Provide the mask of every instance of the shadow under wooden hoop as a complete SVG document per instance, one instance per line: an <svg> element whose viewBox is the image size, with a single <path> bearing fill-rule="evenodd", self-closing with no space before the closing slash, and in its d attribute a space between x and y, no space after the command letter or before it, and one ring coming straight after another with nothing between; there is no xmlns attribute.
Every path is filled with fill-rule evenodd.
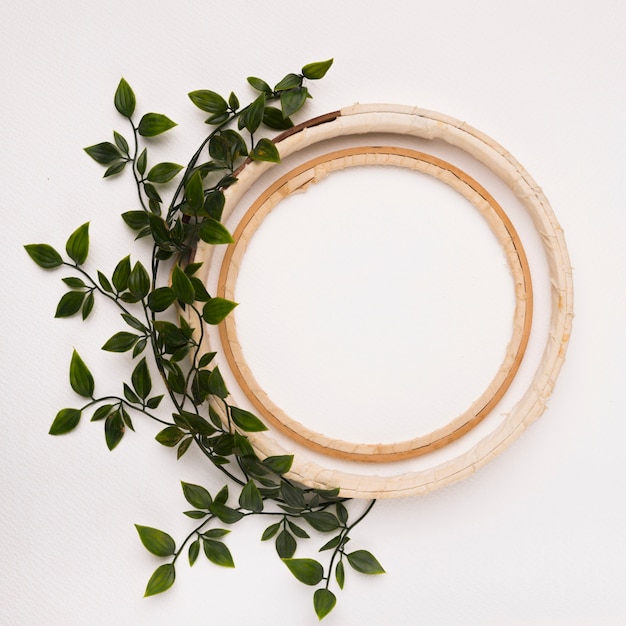
<svg viewBox="0 0 626 626"><path fill-rule="evenodd" d="M342 496L364 498L389 498L424 494L469 476L510 445L544 410L564 361L573 321L573 288L571 267L563 232L542 190L518 161L505 149L491 138L461 121L443 114L415 107L389 104L357 104L303 123L276 138L283 161L299 151L327 140L354 135L382 134L402 136L404 144L411 136L423 140L439 140L461 150L484 165L509 188L522 204L538 233L548 267L550 290L550 319L540 359L527 388L516 395L516 402L499 421L495 420L479 440L459 449L452 457L409 471L403 463L397 472L384 475L368 472L363 463L353 463L354 469L346 470L319 462L311 450L279 441L271 427L267 432L247 433L249 440L261 458L274 455L295 454L288 478L310 487L322 489L339 488ZM238 182L225 190L226 202L222 219L226 222L241 198L260 177L272 167L268 162L245 163L237 172ZM213 248L200 241L194 259L204 263L196 275L208 283ZM202 351L212 351L210 333L197 330L196 337L202 337ZM228 418L222 403L216 400L212 406L227 424ZM530 294L530 282L525 289Z"/></svg>
<svg viewBox="0 0 626 626"><path fill-rule="evenodd" d="M285 198L318 182L331 173L350 167L376 165L402 167L432 176L451 186L472 204L484 218L504 250L514 281L516 302L512 326L512 334L502 364L490 384L468 409L441 428L401 442L371 444L351 442L332 438L310 429L284 412L260 386L247 363L237 334L236 316L230 314L219 328L223 352L240 388L263 418L289 437L314 450L334 457L363 462L389 462L414 457L441 448L469 431L488 415L501 399L513 380L520 366L530 336L533 302L530 269L521 241L512 223L493 197L476 181L458 168L436 157L409 149L396 147L359 146L328 153L301 165L280 178L261 194L242 218L233 234L235 242L228 246L220 271L217 292L219 297L235 300L235 288L240 265L250 240L267 215Z"/></svg>

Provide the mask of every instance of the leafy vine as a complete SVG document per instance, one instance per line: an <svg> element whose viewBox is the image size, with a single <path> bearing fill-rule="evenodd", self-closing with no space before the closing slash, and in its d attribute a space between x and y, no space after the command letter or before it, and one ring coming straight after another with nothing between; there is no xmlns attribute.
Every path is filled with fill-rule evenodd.
<svg viewBox="0 0 626 626"><path fill-rule="evenodd" d="M254 515L270 516L272 522L262 534L262 541L273 540L278 555L298 581L316 587L312 603L320 620L334 608L337 599L330 586L344 587L346 564L361 574L377 574L385 572L376 558L367 550L346 551L353 530L372 509L374 500L352 520L348 508L351 504L335 490L322 490L305 487L287 478L294 457L288 455L259 458L245 433L267 430L258 417L229 403L229 393L213 354L201 351L203 324L218 325L237 304L211 295L196 274L202 264L185 262L199 240L212 245L230 244L233 238L221 222L225 189L237 182L236 170L245 160L279 162L279 152L272 140L259 134L262 127L283 131L294 126L291 118L311 96L304 81L322 79L332 64L332 60L305 65L299 73L289 73L273 87L255 76L246 80L259 95L243 108L234 92L227 98L207 89L189 93L192 103L209 115L205 122L212 127L186 165L162 161L148 167L149 138L168 132L177 124L163 114L148 112L135 122L136 96L128 83L122 78L113 96L115 108L130 123L131 141L115 130L112 139L84 148L89 156L105 167L105 179L130 169L136 185L138 208L121 214L124 221L140 238L149 237L154 241L149 269L128 255L118 262L111 276L85 268L90 245L89 222L82 225L68 237L65 258L50 244L29 244L24 247L34 262L44 269L66 268L72 273L62 279L69 290L61 297L54 315L60 319L80 314L84 321L91 314L97 296L117 308L128 329L114 333L101 348L107 352L130 353L135 363L129 380L123 381L121 395L96 395L94 375L75 349L69 366L70 387L85 400L80 408L62 408L56 415L49 432L56 436L75 430L85 412L91 412L91 421L103 421L106 444L112 451L132 427L134 416L148 417L164 426L155 439L181 457L194 444L228 482L213 496L204 486L182 482L183 496L192 508L183 513L197 524L178 545L168 532L136 524L139 539L150 553L167 560L157 567L146 585L146 597L163 592L174 584L179 557L185 553L191 567L202 551L208 560L219 566L234 567L234 559L224 539L230 531L226 528ZM329 555L326 566L316 559L295 557L299 540L309 539L311 530L330 537L318 550ZM192 311L200 337L180 313L180 309ZM162 381L164 394L153 393L153 376L156 372ZM162 198L168 184L181 175L167 203ZM160 286L165 271L170 278L166 286Z"/></svg>

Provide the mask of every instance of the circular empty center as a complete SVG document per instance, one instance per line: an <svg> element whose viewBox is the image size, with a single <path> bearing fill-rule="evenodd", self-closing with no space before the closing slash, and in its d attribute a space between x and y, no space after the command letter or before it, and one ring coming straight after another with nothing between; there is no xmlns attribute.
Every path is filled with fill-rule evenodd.
<svg viewBox="0 0 626 626"><path fill-rule="evenodd" d="M333 438L371 443L384 443L408 439L444 426L482 394L501 365L511 333L515 294L505 256L494 234L475 208L457 192L433 177L397 167L366 166L347 169L281 201L265 219L251 239L240 266L235 296L240 305L234 310L239 340L246 360L259 385L282 411L309 428Z"/></svg>

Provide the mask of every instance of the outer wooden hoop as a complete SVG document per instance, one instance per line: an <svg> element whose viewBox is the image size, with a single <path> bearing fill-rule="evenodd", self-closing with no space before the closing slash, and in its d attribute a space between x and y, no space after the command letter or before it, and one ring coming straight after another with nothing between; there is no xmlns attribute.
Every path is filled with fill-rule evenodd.
<svg viewBox="0 0 626 626"><path fill-rule="evenodd" d="M463 122L442 114L418 108L399 105L374 104L370 105L355 105L311 120L288 131L278 138L282 158L313 144L339 136L374 132L441 140L464 151L485 165L509 187L525 207L539 233L548 263L551 286L551 310L550 325L541 360L529 387L501 424L468 450L451 459L428 468L390 476L368 475L328 468L296 454L289 477L308 486L324 489L339 487L344 497L387 498L422 494L452 483L470 475L506 448L543 412L564 361L573 319L573 290L571 266L563 233L545 195L519 162L494 140ZM246 165L238 174L239 182L228 189L224 220L228 217L243 194L271 165L257 162ZM269 435L262 433L250 433L248 438L261 457L291 453ZM199 244L196 259L204 261L203 276L207 279L212 253L210 246ZM205 348L210 348L205 336Z"/></svg>
<svg viewBox="0 0 626 626"><path fill-rule="evenodd" d="M483 216L504 249L514 279L516 302L512 335L503 361L496 375L487 388L466 411L441 428L405 441L383 444L363 444L334 439L306 427L286 414L260 387L246 361L237 335L235 317L230 315L219 328L223 352L240 388L265 420L294 440L316 451L352 461L383 462L410 458L441 448L469 431L487 416L501 399L517 373L527 346L532 322L532 290L530 268L520 239L508 217L492 196L476 181L456 167L436 157L404 148L390 147L353 147L324 155L303 164L283 176L262 193L242 218L233 234L235 243L228 246L219 275L217 295L233 300L239 267L249 241L262 221L282 199L326 177L329 173L353 166L375 164L408 168L431 175L448 184L473 204Z"/></svg>

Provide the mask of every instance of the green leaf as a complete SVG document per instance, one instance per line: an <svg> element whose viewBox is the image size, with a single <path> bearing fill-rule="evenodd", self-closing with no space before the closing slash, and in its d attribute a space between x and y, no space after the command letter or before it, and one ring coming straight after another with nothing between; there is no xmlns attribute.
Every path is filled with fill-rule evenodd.
<svg viewBox="0 0 626 626"><path fill-rule="evenodd" d="M172 288L177 299L186 304L192 304L195 300L195 291L190 279L180 267L179 265L174 265L172 273Z"/></svg>
<svg viewBox="0 0 626 626"><path fill-rule="evenodd" d="M295 577L301 582L308 585L316 585L322 580L324 573L322 565L314 559L306 558L284 558L283 561Z"/></svg>
<svg viewBox="0 0 626 626"><path fill-rule="evenodd" d="M200 540L196 539L191 543L189 547L188 554L189 566L193 566L197 559L199 555L200 544Z"/></svg>
<svg viewBox="0 0 626 626"><path fill-rule="evenodd" d="M333 63L333 58L325 61L320 62L316 62L305 65L302 69L302 74L308 79L315 80L323 78L332 65Z"/></svg>
<svg viewBox="0 0 626 626"><path fill-rule="evenodd" d="M215 325L220 323L238 304L226 299L215 297L204 304L203 311L203 318L208 324Z"/></svg>
<svg viewBox="0 0 626 626"><path fill-rule="evenodd" d="M255 512L259 512L263 510L264 506L262 497L256 485L253 480L249 480L242 490L239 499L239 503L242 508Z"/></svg>
<svg viewBox="0 0 626 626"><path fill-rule="evenodd" d="M310 538L310 535L303 529L301 527L290 521L288 521L288 525L291 531L296 537L304 539Z"/></svg>
<svg viewBox="0 0 626 626"><path fill-rule="evenodd" d="M87 292L79 291L70 291L62 296L57 306L55 314L55 318L62 318L71 316L77 313L80 310Z"/></svg>
<svg viewBox="0 0 626 626"><path fill-rule="evenodd" d="M125 313L121 313L121 317L123 318L126 323L134 329L140 332L144 333L148 332L148 329L135 317L129 314Z"/></svg>
<svg viewBox="0 0 626 626"><path fill-rule="evenodd" d="M112 277L112 281L115 288L119 292L126 290L128 286L128 282L131 270L130 255L120 260L115 268Z"/></svg>
<svg viewBox="0 0 626 626"><path fill-rule="evenodd" d="M302 81L302 77L293 73L288 74L274 87L274 91L281 91L294 88L300 87Z"/></svg>
<svg viewBox="0 0 626 626"><path fill-rule="evenodd" d="M65 284L72 289L82 289L87 287L83 280L77 277L68 277L61 279Z"/></svg>
<svg viewBox="0 0 626 626"><path fill-rule="evenodd" d="M209 217L202 222L200 227L199 234L200 238L207 243L214 245L234 243L234 241L228 230L218 221Z"/></svg>
<svg viewBox="0 0 626 626"><path fill-rule="evenodd" d="M79 422L81 417L81 410L70 408L65 408L58 412L53 422L49 431L49 434L54 435L59 435L67 433L75 429Z"/></svg>
<svg viewBox="0 0 626 626"><path fill-rule="evenodd" d="M117 446L123 437L125 430L124 422L120 410L114 412L105 419L105 439L108 449L111 451Z"/></svg>
<svg viewBox="0 0 626 626"><path fill-rule="evenodd" d="M315 591L314 596L314 608L318 618L321 620L332 611L336 604L336 596L329 590L325 588L320 588Z"/></svg>
<svg viewBox="0 0 626 626"><path fill-rule="evenodd" d="M281 523L279 522L271 525L266 528L261 538L261 541L265 541L270 539L274 537L281 528Z"/></svg>
<svg viewBox="0 0 626 626"><path fill-rule="evenodd" d="M92 375L88 368L75 349L72 355L70 366L70 383L75 392L84 397L91 398L93 397L94 389L94 380Z"/></svg>
<svg viewBox="0 0 626 626"><path fill-rule="evenodd" d="M183 440L180 445L177 452L177 459L180 459L187 451L191 445L192 441L193 443L193 438L189 437L189 438Z"/></svg>
<svg viewBox="0 0 626 626"><path fill-rule="evenodd" d="M281 559L290 558L294 555L297 547L297 543L293 536L287 530L282 530L276 538L275 547L278 554Z"/></svg>
<svg viewBox="0 0 626 626"><path fill-rule="evenodd" d="M148 215L145 211L141 210L133 210L122 213L122 217L125 223L132 229L137 231L141 230L145 228L149 225L149 220Z"/></svg>
<svg viewBox="0 0 626 626"><path fill-rule="evenodd" d="M244 127L253 135L259 127L263 119L263 115L265 107L265 93L262 92L249 106L245 115L245 122Z"/></svg>
<svg viewBox="0 0 626 626"><path fill-rule="evenodd" d="M89 223L87 222L74 231L70 236L66 244L66 251L70 258L76 262L79 265L83 264L86 260L89 248Z"/></svg>
<svg viewBox="0 0 626 626"><path fill-rule="evenodd" d="M365 550L358 550L346 555L348 561L352 568L361 573L372 575L385 573L385 571L376 558L369 552Z"/></svg>
<svg viewBox="0 0 626 626"><path fill-rule="evenodd" d="M171 365L176 365L177 369L173 369L168 375L167 380L169 385L175 393L179 393L181 394L185 393L185 389L186 381L185 377L180 368L175 363Z"/></svg>
<svg viewBox="0 0 626 626"><path fill-rule="evenodd" d="M308 90L304 87L299 87L301 88L292 89L281 92L280 98L282 113L285 118L289 117L303 106L308 96Z"/></svg>
<svg viewBox="0 0 626 626"><path fill-rule="evenodd" d="M189 206L194 213L196 213L202 209L204 202L204 195L202 178L200 172L201 171L196 171L185 184L185 198Z"/></svg>
<svg viewBox="0 0 626 626"><path fill-rule="evenodd" d="M82 316L83 320L87 319L93 309L94 304L95 300L92 290L86 295L82 309Z"/></svg>
<svg viewBox="0 0 626 626"><path fill-rule="evenodd" d="M341 534L336 536L330 540L321 547L319 548L319 552L320 552L333 549L337 547L341 541L342 537L342 535Z"/></svg>
<svg viewBox="0 0 626 626"><path fill-rule="evenodd" d="M209 393L218 397L222 399L226 398L229 394L219 368L216 366L211 372L208 379L208 383Z"/></svg>
<svg viewBox="0 0 626 626"><path fill-rule="evenodd" d="M124 169L127 163L127 160L122 160L115 162L108 167L105 172L103 176L105 178L121 173Z"/></svg>
<svg viewBox="0 0 626 626"><path fill-rule="evenodd" d="M303 513L302 516L314 529L323 532L331 532L339 528L340 524L336 516L326 511L316 511L312 512Z"/></svg>
<svg viewBox="0 0 626 626"><path fill-rule="evenodd" d="M262 138L250 153L251 158L256 161L272 162L276 163L280 162L280 156L278 150L273 142L266 138Z"/></svg>
<svg viewBox="0 0 626 626"><path fill-rule="evenodd" d="M294 457L293 455L279 455L277 456L272 456L268 457L263 460L263 464L267 466L271 470L277 474L285 474L290 470L293 463Z"/></svg>
<svg viewBox="0 0 626 626"><path fill-rule="evenodd" d="M221 113L228 110L228 104L224 98L215 92L208 90L196 90L188 94L194 105L206 112L213 113Z"/></svg>
<svg viewBox="0 0 626 626"><path fill-rule="evenodd" d="M136 102L135 94L130 86L123 77L121 79L115 93L114 100L114 104L119 113L128 118L130 118L135 110Z"/></svg>
<svg viewBox="0 0 626 626"><path fill-rule="evenodd" d="M232 129L227 129L222 132L221 136L227 140L227 148L230 161L234 162L239 156L244 156L248 154L248 151L246 142L241 134Z"/></svg>
<svg viewBox="0 0 626 626"><path fill-rule="evenodd" d="M110 142L103 142L87 147L84 149L87 154L97 162L103 165L108 165L121 158L122 155L117 146Z"/></svg>
<svg viewBox="0 0 626 626"><path fill-rule="evenodd" d="M149 369L147 363L146 358L145 357L141 359L132 372L131 379L134 389L139 397L144 401L148 396L152 388L152 383Z"/></svg>
<svg viewBox="0 0 626 626"><path fill-rule="evenodd" d="M150 278L147 271L143 265L139 261L135 263L128 280L128 288L132 295L139 299L143 299L148 293L150 289Z"/></svg>
<svg viewBox="0 0 626 626"><path fill-rule="evenodd" d="M171 287L160 287L151 292L148 297L148 305L153 312L160 312L164 311L172 305L176 300L176 295Z"/></svg>
<svg viewBox="0 0 626 626"><path fill-rule="evenodd" d="M242 519L243 513L218 502L214 501L209 508L210 511L224 523L229 524L235 523Z"/></svg>
<svg viewBox="0 0 626 626"><path fill-rule="evenodd" d="M141 119L138 128L139 134L145 137L152 137L163 133L176 126L177 124L163 114L153 113L146 113Z"/></svg>
<svg viewBox="0 0 626 626"><path fill-rule="evenodd" d="M182 482L181 482L183 493L185 498L190 504L198 509L203 509L208 510L213 501L208 491L203 486Z"/></svg>
<svg viewBox="0 0 626 626"><path fill-rule="evenodd" d="M333 500L338 497L340 491L338 487L333 489L314 489L315 493L327 500Z"/></svg>
<svg viewBox="0 0 626 626"><path fill-rule="evenodd" d="M174 426L168 426L157 434L155 438L159 443L165 446L170 447L175 447L181 440L184 436L184 433L178 427Z"/></svg>
<svg viewBox="0 0 626 626"><path fill-rule="evenodd" d="M229 142L222 132L212 137L209 144L209 153L212 158L219 162L226 163L230 163L229 154Z"/></svg>
<svg viewBox="0 0 626 626"><path fill-rule="evenodd" d="M153 528L135 524L138 533L142 543L148 551L157 556L166 557L174 554L176 550L176 546L172 537L163 531Z"/></svg>
<svg viewBox="0 0 626 626"><path fill-rule="evenodd" d="M230 109L236 111L239 107L240 105L239 100L234 92L231 92L229 96L228 103Z"/></svg>
<svg viewBox="0 0 626 626"><path fill-rule="evenodd" d="M235 431L234 436L234 448L237 455L242 458L241 460L246 462L246 467L249 468L252 463L255 463L255 452L247 437ZM255 467L246 471L252 475L257 467L256 465Z"/></svg>
<svg viewBox="0 0 626 626"><path fill-rule="evenodd" d="M294 125L289 117L283 117L282 111L276 107L266 106L263 117L263 123L270 128L277 130L285 130L293 127Z"/></svg>
<svg viewBox="0 0 626 626"><path fill-rule="evenodd" d="M209 560L219 566L232 568L235 567L232 556L227 546L222 542L211 539L203 538L203 545L205 554Z"/></svg>
<svg viewBox="0 0 626 626"><path fill-rule="evenodd" d="M152 212L156 215L160 215L160 209L158 205L162 200L159 194L154 185L148 182L144 182L144 190L148 198L153 202L149 203L150 208ZM155 208L154 202L156 202L156 208Z"/></svg>
<svg viewBox="0 0 626 626"><path fill-rule="evenodd" d="M203 282L198 278L194 276L191 276L190 279L195 291L195 299L200 302L208 302L211 298L205 287Z"/></svg>
<svg viewBox="0 0 626 626"><path fill-rule="evenodd" d="M123 421L123 425L127 426L129 428L134 431L134 429L131 418L129 414L123 405L122 404L119 408L119 412L121 416ZM105 423L105 430L106 428L106 421ZM123 428L122 430L122 436L123 434Z"/></svg>
<svg viewBox="0 0 626 626"><path fill-rule="evenodd" d="M115 131L113 131L114 139L116 145L120 150L122 152L127 155L129 154L129 146L127 141L122 135Z"/></svg>
<svg viewBox="0 0 626 626"><path fill-rule="evenodd" d="M157 320L154 325L156 330L159 332L159 339L164 342L166 351L172 353L184 346L186 346L188 342L188 337L184 334L182 330L173 323L161 320Z"/></svg>
<svg viewBox="0 0 626 626"><path fill-rule="evenodd" d="M169 563L161 565L157 568L151 577L147 585L144 597L146 597L161 593L169 589L175 583L175 568L173 563Z"/></svg>
<svg viewBox="0 0 626 626"><path fill-rule="evenodd" d="M147 177L148 181L161 184L169 182L173 178L183 169L183 166L175 163L168 162L164 162L156 165L149 170Z"/></svg>
<svg viewBox="0 0 626 626"><path fill-rule="evenodd" d="M210 217L218 221L221 219L225 203L225 198L223 192L218 190L219 191L212 191L206 195L204 203L204 209L209 216Z"/></svg>
<svg viewBox="0 0 626 626"><path fill-rule="evenodd" d="M193 432L197 432L207 437L212 436L217 431L201 416L182 410L180 414L174 414L174 416L180 418L181 422L180 425L184 428L188 428Z"/></svg>
<svg viewBox="0 0 626 626"><path fill-rule="evenodd" d="M345 525L348 520L348 512L345 506L341 502L337 502L335 506L338 518L341 523Z"/></svg>
<svg viewBox="0 0 626 626"><path fill-rule="evenodd" d="M47 244L29 244L24 246L26 251L30 257L36 264L45 269L51 269L63 265L63 260L59 253L51 246Z"/></svg>
<svg viewBox="0 0 626 626"><path fill-rule="evenodd" d="M216 411L213 406L209 405L209 417L211 421L217 428L221 428L222 427L222 423L220 415ZM202 365L199 366L202 367Z"/></svg>
<svg viewBox="0 0 626 626"><path fill-rule="evenodd" d="M161 247L170 245L170 235L167 224L164 219L157 215L150 213L148 216L150 231L155 243Z"/></svg>
<svg viewBox="0 0 626 626"><path fill-rule="evenodd" d="M228 485L224 485L216 495L214 501L215 499L215 503L224 505L228 501L229 493Z"/></svg>
<svg viewBox="0 0 626 626"><path fill-rule="evenodd" d="M255 90L263 92L268 95L272 95L272 90L270 86L266 82L259 78L255 77L247 77L247 81Z"/></svg>
<svg viewBox="0 0 626 626"><path fill-rule="evenodd" d="M162 394L148 399L146 403L146 406L151 409L157 409L164 397L164 394Z"/></svg>
<svg viewBox="0 0 626 626"><path fill-rule="evenodd" d="M108 293L113 293L113 288L110 282L106 276L100 271L98 269L98 278L100 285L101 285L103 290Z"/></svg>
<svg viewBox="0 0 626 626"><path fill-rule="evenodd" d="M231 407L231 416L234 423L242 430L248 432L259 432L267 430L267 428L260 419L250 412L236 407Z"/></svg>
<svg viewBox="0 0 626 626"><path fill-rule="evenodd" d="M90 421L99 421L107 417L110 413L113 408L113 404L106 404L99 407L94 413Z"/></svg>
<svg viewBox="0 0 626 626"><path fill-rule="evenodd" d="M342 561L339 561L336 567L335 573L335 577L337 582L340 589L344 589L345 579L345 569Z"/></svg>
<svg viewBox="0 0 626 626"><path fill-rule="evenodd" d="M194 398L194 402L198 405L204 402L207 398L209 394L208 379L211 371L203 370L198 372L193 376L191 390Z"/></svg>
<svg viewBox="0 0 626 626"><path fill-rule="evenodd" d="M217 538L221 538L231 533L231 531L227 529L215 528L207 531L204 534L205 537L214 539Z"/></svg>
<svg viewBox="0 0 626 626"><path fill-rule="evenodd" d="M102 350L121 353L130 350L137 342L141 338L138 335L124 331L120 331L112 336L102 347Z"/></svg>
<svg viewBox="0 0 626 626"><path fill-rule="evenodd" d="M147 166L147 150L145 147L137 159L136 164L138 172L143 176L146 170Z"/></svg>
<svg viewBox="0 0 626 626"><path fill-rule="evenodd" d="M187 264L184 268L183 268L186 275L190 277L191 277L202 267L203 263L204 262L196 262Z"/></svg>
<svg viewBox="0 0 626 626"><path fill-rule="evenodd" d="M147 345L147 339L145 338L140 339L135 345L133 349L132 355L133 359L140 355L145 349ZM149 408L157 408L151 405L151 400L146 403Z"/></svg>
<svg viewBox="0 0 626 626"><path fill-rule="evenodd" d="M213 114L205 120L205 123L215 125L219 125L228 120L229 116L229 112L227 111L217 113Z"/></svg>
<svg viewBox="0 0 626 626"><path fill-rule="evenodd" d="M299 488L286 481L282 481L281 486L281 493L286 504L297 509L303 508L305 505L305 501L303 491Z"/></svg>

